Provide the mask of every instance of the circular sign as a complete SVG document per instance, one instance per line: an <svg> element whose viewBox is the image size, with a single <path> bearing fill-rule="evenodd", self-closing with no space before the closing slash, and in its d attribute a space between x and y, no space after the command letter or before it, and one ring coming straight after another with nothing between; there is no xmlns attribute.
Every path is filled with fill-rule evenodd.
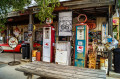
<svg viewBox="0 0 120 79"><path fill-rule="evenodd" d="M9 40L9 42L8 42L10 47L13 48L14 48L18 45L18 41L15 37L11 37Z"/></svg>
<svg viewBox="0 0 120 79"><path fill-rule="evenodd" d="M87 16L84 14L80 14L77 19L79 23L84 23L87 21ZM85 17L85 20L82 22L80 21L80 17L83 16Z"/></svg>
<svg viewBox="0 0 120 79"><path fill-rule="evenodd" d="M54 21L50 18L47 18L46 20L46 24L52 24L53 22Z"/></svg>

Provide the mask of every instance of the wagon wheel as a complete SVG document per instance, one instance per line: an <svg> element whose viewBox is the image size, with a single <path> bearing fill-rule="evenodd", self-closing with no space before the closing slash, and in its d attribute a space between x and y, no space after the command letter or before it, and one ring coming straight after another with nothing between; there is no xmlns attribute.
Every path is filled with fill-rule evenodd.
<svg viewBox="0 0 120 79"><path fill-rule="evenodd" d="M4 52L3 51L3 49L0 45L0 53Z"/></svg>

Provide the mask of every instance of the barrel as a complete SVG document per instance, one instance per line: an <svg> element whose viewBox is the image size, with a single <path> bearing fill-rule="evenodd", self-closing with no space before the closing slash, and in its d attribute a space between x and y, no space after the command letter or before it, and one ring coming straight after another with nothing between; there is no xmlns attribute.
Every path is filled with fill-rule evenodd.
<svg viewBox="0 0 120 79"><path fill-rule="evenodd" d="M101 57L100 58L100 70L101 68L101 67L105 67L105 58Z"/></svg>
<svg viewBox="0 0 120 79"><path fill-rule="evenodd" d="M39 50L37 53L36 51L36 61L40 61L41 59L41 54Z"/></svg>
<svg viewBox="0 0 120 79"><path fill-rule="evenodd" d="M37 50L32 50L32 61L36 61L36 54Z"/></svg>

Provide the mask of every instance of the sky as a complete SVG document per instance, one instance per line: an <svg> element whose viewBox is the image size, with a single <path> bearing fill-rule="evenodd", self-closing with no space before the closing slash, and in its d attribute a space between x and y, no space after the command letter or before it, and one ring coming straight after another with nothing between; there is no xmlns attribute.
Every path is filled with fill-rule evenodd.
<svg viewBox="0 0 120 79"><path fill-rule="evenodd" d="M35 1L33 0L32 1L32 2L30 6L29 7L36 5L37 5ZM71 1L69 0L59 0L60 2L67 1Z"/></svg>
<svg viewBox="0 0 120 79"><path fill-rule="evenodd" d="M69 0L59 0L60 2L67 1L71 1Z"/></svg>

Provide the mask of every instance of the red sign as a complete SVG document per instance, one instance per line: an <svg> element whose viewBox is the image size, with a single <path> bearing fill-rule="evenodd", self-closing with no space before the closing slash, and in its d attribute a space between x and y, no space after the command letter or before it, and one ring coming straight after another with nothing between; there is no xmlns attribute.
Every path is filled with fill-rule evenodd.
<svg viewBox="0 0 120 79"><path fill-rule="evenodd" d="M83 46L77 46L77 52L82 53L83 51Z"/></svg>
<svg viewBox="0 0 120 79"><path fill-rule="evenodd" d="M48 43L44 44L47 46L48 46Z"/></svg>
<svg viewBox="0 0 120 79"><path fill-rule="evenodd" d="M79 46L79 49L83 49L83 47L81 46Z"/></svg>

